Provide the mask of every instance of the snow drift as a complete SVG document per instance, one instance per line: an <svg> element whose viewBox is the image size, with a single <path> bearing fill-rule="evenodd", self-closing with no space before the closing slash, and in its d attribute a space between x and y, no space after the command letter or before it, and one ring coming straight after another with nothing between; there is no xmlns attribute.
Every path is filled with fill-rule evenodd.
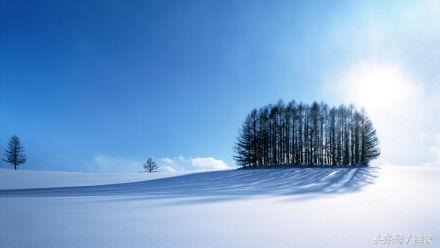
<svg viewBox="0 0 440 248"><path fill-rule="evenodd" d="M341 168L238 170L198 173L137 182L90 186L0 190L0 247L7 247L377 247L373 241L379 235L433 235L438 238L440 218L437 212L440 207L439 186L440 168L384 166L349 169ZM438 247L438 242L434 241L431 247Z"/></svg>

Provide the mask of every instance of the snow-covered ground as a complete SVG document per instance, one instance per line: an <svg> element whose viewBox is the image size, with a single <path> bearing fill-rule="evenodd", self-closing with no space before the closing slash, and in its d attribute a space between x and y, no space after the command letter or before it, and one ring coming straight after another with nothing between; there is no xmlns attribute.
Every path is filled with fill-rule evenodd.
<svg viewBox="0 0 440 248"><path fill-rule="evenodd" d="M9 169L0 169L0 189L42 188L51 187L82 186L109 184L129 182L140 181L155 179L186 174L187 172L171 172L163 171L151 173L90 173L74 172L52 171L15 170Z"/></svg>
<svg viewBox="0 0 440 248"><path fill-rule="evenodd" d="M144 181L96 186L9 190L0 190L0 247L306 247L386 247L382 244L375 244L374 239L379 235L400 235L409 240L408 245L393 244L392 247L440 247L440 168L426 167L388 166L351 169L332 168L324 169L287 169L237 170L197 173ZM430 245L416 244L413 238L415 234L434 238ZM18 175L11 174L0 177L4 185L13 185L9 182L24 178ZM45 177L45 181L59 180L57 172ZM28 182L15 182L14 186L18 188L28 188ZM118 182L128 182L123 178ZM69 184L53 184L66 186Z"/></svg>

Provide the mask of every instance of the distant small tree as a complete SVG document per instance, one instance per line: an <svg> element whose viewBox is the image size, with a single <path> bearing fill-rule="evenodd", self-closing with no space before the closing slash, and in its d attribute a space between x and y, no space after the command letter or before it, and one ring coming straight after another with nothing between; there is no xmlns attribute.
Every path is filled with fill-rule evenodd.
<svg viewBox="0 0 440 248"><path fill-rule="evenodd" d="M159 167L155 161L151 158L147 158L149 159L143 164L143 166L146 172L150 172L149 173L157 171L159 168Z"/></svg>
<svg viewBox="0 0 440 248"><path fill-rule="evenodd" d="M24 149L20 142L19 138L15 135L13 135L9 140L8 146L5 150L5 154L6 158L2 160L13 165L15 170L17 169L17 166L26 162L26 158L24 154Z"/></svg>

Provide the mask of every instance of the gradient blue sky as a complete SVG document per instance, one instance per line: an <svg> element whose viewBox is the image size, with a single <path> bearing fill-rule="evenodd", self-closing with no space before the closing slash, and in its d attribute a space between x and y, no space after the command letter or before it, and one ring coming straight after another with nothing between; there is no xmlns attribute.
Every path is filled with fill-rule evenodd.
<svg viewBox="0 0 440 248"><path fill-rule="evenodd" d="M1 1L0 50L0 150L4 149L10 135L16 134L23 140L29 159L27 169L90 170L102 157L119 167L152 156L161 161L197 158L215 158L233 166L232 148L239 126L251 108L275 102L279 99L303 101L323 100L332 104L354 102L364 106L377 123L383 146L383 159L390 163L407 164L436 164L440 157L440 126L433 124L432 113L438 114L438 108L430 107L420 123L411 123L412 119L399 119L420 110L405 110L404 114L397 114L410 100L422 106L437 104L440 75L438 70L440 61L438 28L440 11L439 5L430 1L372 1L365 3L350 1L86 1L45 1ZM368 88L367 93L352 94L371 84L371 80L380 81L379 85ZM399 133L392 127L401 122L409 123L407 129ZM383 92L398 92L390 96L373 93L392 80ZM402 141L396 139L402 133L416 133ZM383 99L374 103L370 99L375 97Z"/></svg>

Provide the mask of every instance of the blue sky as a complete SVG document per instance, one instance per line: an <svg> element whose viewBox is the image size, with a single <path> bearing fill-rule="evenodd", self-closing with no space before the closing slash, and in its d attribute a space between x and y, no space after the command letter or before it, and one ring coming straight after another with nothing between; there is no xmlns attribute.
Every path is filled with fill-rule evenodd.
<svg viewBox="0 0 440 248"><path fill-rule="evenodd" d="M9 135L16 134L22 139L28 154L27 169L80 170L94 170L96 166L123 167L151 156L166 164L182 162L183 166L191 161L218 161L233 166L232 147L243 118L252 108L275 102L279 99L303 101L323 100L332 104L354 102L364 106L377 124L383 145L383 159L390 163L407 164L437 163L440 156L440 131L431 112L437 113L438 86L440 81L438 35L435 28L439 20L440 6L434 2L371 1L367 4L336 1L50 1L1 1L0 43L0 149L4 150ZM378 97L393 102L365 100L376 97L375 92L385 84L384 92L398 92ZM406 109L403 114L397 114L409 100L418 106L416 110ZM358 94L351 94L371 84L371 79L381 83ZM409 127L398 132L391 127L404 121ZM421 112L425 113L416 124L409 116ZM415 133L401 141L402 133Z"/></svg>

